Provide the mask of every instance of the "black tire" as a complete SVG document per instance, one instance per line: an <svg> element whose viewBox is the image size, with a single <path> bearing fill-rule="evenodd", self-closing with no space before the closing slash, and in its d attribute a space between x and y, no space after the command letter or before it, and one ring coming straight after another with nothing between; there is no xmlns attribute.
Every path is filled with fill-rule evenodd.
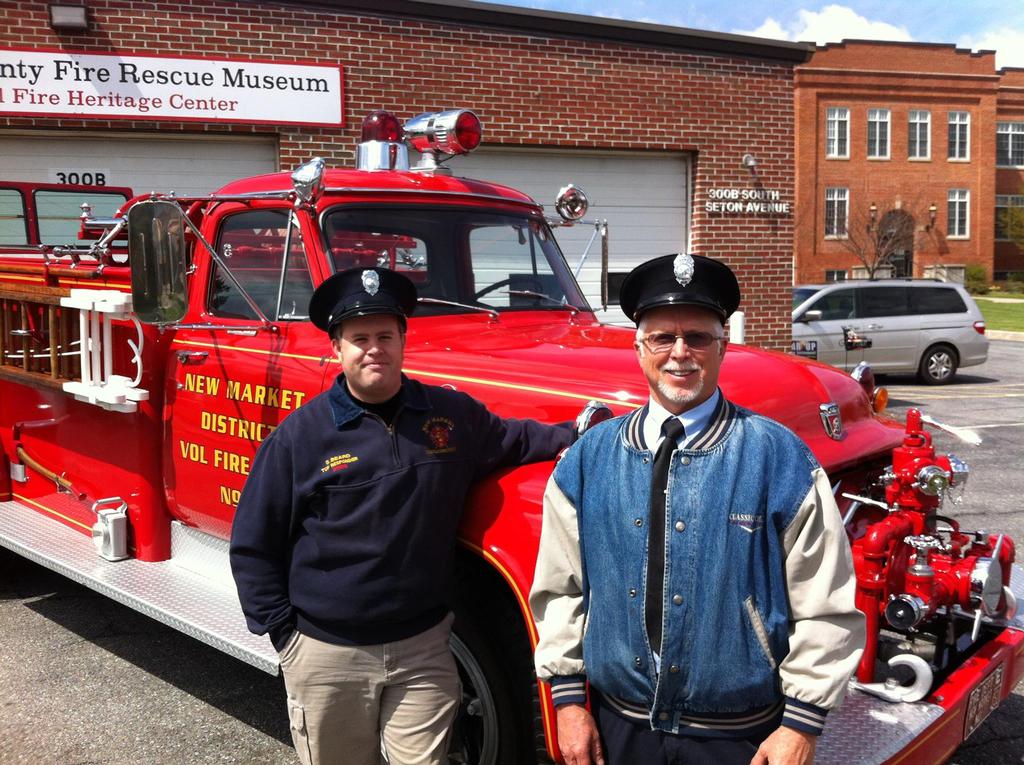
<svg viewBox="0 0 1024 765"><path fill-rule="evenodd" d="M470 765L523 765L536 763L533 744L530 684L534 684L530 665L526 665L530 676L524 676L522 646L511 640L521 628L522 619L517 612L512 620L494 620L478 609L470 610L464 602L456 606L451 645L462 683L462 702L453 729L449 762ZM527 659L530 651L526 643Z"/></svg>
<svg viewBox="0 0 1024 765"><path fill-rule="evenodd" d="M937 385L946 384L952 381L956 374L958 366L958 356L956 350L951 346L944 344L937 344L927 349L921 359L918 369L918 377L924 384Z"/></svg>

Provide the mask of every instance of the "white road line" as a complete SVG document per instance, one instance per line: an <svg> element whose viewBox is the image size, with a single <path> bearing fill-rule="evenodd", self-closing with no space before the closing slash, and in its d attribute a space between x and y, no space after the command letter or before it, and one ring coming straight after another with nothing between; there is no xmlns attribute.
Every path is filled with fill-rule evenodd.
<svg viewBox="0 0 1024 765"><path fill-rule="evenodd" d="M1024 395L1024 391L1017 393L1000 393L996 391L989 393L983 393L971 392L955 393L951 391L947 393L924 393L914 390L894 390L890 387L889 392L889 398L962 398L965 400L972 400L976 398L1020 398Z"/></svg>
<svg viewBox="0 0 1024 765"><path fill-rule="evenodd" d="M939 394L922 394L911 391L902 392L889 389L890 398L917 400L948 400L965 399L972 400L991 399L1014 398L1024 398L1024 392L1020 393L1003 393L993 392L989 394L958 395L953 393L945 395Z"/></svg>
<svg viewBox="0 0 1024 765"><path fill-rule="evenodd" d="M998 423L982 425L959 426L974 430L983 429L987 429L1003 427L1019 427L1024 426L1024 422L1014 422L1012 423Z"/></svg>
<svg viewBox="0 0 1024 765"><path fill-rule="evenodd" d="M955 386L936 388L921 386L895 385L887 385L883 386L890 390L909 391L923 391L950 392L965 391L963 392L986 391L999 391L1011 389L1019 389L1024 388L1024 383L1002 383L998 384L984 384Z"/></svg>

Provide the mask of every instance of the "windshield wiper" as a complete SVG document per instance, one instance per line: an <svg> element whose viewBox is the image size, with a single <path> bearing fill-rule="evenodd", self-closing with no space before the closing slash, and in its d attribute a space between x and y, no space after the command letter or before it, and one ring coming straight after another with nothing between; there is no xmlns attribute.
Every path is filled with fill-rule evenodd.
<svg viewBox="0 0 1024 765"><path fill-rule="evenodd" d="M475 311L483 312L489 314L493 320L497 321L500 317L498 312L491 308L434 298L424 297L418 297L416 302L426 304L443 305L462 308Z"/></svg>
<svg viewBox="0 0 1024 765"><path fill-rule="evenodd" d="M560 300L553 298L546 294L530 290L504 290L499 294L505 294L513 296L517 296L532 297L548 301L561 307L565 308L571 312L571 316L574 317L581 311L578 307L567 303L564 299Z"/></svg>

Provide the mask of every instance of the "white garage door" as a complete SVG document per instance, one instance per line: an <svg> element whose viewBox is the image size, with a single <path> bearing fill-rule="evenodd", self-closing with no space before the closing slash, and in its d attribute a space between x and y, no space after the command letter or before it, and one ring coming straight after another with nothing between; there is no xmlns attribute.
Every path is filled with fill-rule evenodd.
<svg viewBox="0 0 1024 765"><path fill-rule="evenodd" d="M48 134L0 134L0 180L90 184L102 180L102 185L131 187L137 194L153 190L167 192L172 190L181 195L209 194L230 180L252 175L272 172L277 169L278 152L274 139L250 138L139 137L129 134L114 134L75 136Z"/></svg>
<svg viewBox="0 0 1024 765"><path fill-rule="evenodd" d="M607 219L609 223L609 269L613 281L640 263L659 255L683 251L687 248L689 213L688 187L689 164L687 155L663 153L655 154L570 152L554 150L515 150L482 148L469 156L453 158L449 163L456 175L498 182L525 192L544 205L546 214L555 217L554 200L559 188L570 182L585 190L591 203L586 220ZM556 236L569 263L575 269L594 230L591 225L578 225L571 228L557 228ZM600 240L595 238L579 279L592 307L600 307ZM616 306L605 313L597 312L603 321L625 324L626 318Z"/></svg>

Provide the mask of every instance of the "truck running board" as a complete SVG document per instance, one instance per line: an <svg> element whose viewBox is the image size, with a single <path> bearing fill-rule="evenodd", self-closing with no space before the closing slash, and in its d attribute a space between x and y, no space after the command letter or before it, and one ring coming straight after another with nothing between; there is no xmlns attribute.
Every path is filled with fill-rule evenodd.
<svg viewBox="0 0 1024 765"><path fill-rule="evenodd" d="M228 543L175 522L172 529L172 559L154 563L130 559L112 563L99 557L90 538L17 501L0 502L0 545L16 553L260 669L274 675L278 674L278 655L267 637L253 635L247 629L228 566Z"/></svg>
<svg viewBox="0 0 1024 765"><path fill-rule="evenodd" d="M851 687L840 705L829 714L823 734L819 737L814 758L815 765L877 765L899 753L944 714L942 706L925 702L893 704L866 694Z"/></svg>

